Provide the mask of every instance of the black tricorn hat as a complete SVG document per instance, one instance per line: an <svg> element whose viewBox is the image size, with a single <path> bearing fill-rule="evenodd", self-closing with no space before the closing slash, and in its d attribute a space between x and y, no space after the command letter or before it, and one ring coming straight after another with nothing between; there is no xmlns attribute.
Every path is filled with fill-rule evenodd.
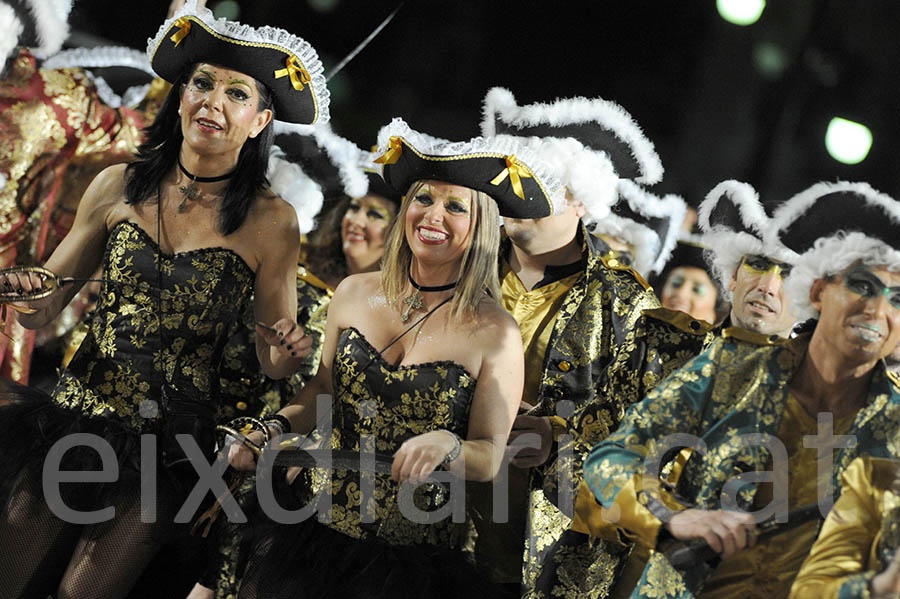
<svg viewBox="0 0 900 599"><path fill-rule="evenodd" d="M391 123L381 129L378 136L380 157L375 161L383 166L383 178L388 185L401 194L405 194L413 183L419 180L437 180L484 192L496 201L501 215L508 218L527 219L542 218L553 214L565 205L565 189L543 164L513 138L499 139L475 138L466 142L452 142L431 137L412 130L402 119L395 118Z"/></svg>
<svg viewBox="0 0 900 599"><path fill-rule="evenodd" d="M369 181L369 185L367 194L380 196L398 205L402 202L402 195L387 184L382 177L380 170L375 168L365 167L364 171L367 176Z"/></svg>
<svg viewBox="0 0 900 599"><path fill-rule="evenodd" d="M173 17L165 21L156 36L148 41L148 57L155 72L165 80L174 83L186 68L198 63L205 62L246 73L267 86L273 93L276 119L303 124L325 123L329 118L329 93L326 87L322 64L312 46L304 40L281 29L270 27L255 28L235 22L215 18L211 12L189 3Z"/></svg>
<svg viewBox="0 0 900 599"><path fill-rule="evenodd" d="M618 177L650 185L657 183L662 179L663 169L660 159L651 142L626 110L614 102L597 98L590 99L582 97L559 99L551 103L536 103L519 107L511 91L496 86L487 93L483 105L482 135L486 137L503 134L534 137L574 138L586 148L595 152L603 152L608 156Z"/></svg>
<svg viewBox="0 0 900 599"><path fill-rule="evenodd" d="M687 207L683 199L674 195L658 197L630 180L619 180L617 187L620 199L612 206L610 215L594 223L594 233L614 235L633 246L634 269L646 276L660 271L664 267L676 245Z"/></svg>
<svg viewBox="0 0 900 599"><path fill-rule="evenodd" d="M837 181L833 182L820 182L797 194L782 204L776 211L773 219L779 240L790 249L801 254L811 249L817 240L834 236L840 232L848 233L857 232L882 242L895 250L900 251L900 202L875 190L866 183Z"/></svg>
<svg viewBox="0 0 900 599"><path fill-rule="evenodd" d="M704 255L710 250L707 246L703 245L697 240L693 239L689 240L679 239L663 270L650 281L651 285L661 293L662 288L672 271L679 267L693 267L703 270L709 275L711 280L715 281L714 274Z"/></svg>
<svg viewBox="0 0 900 599"><path fill-rule="evenodd" d="M310 127L276 123L274 143L281 149L286 159L300 166L305 174L320 186L326 198L345 196L356 198L369 194L377 195L397 204L402 200L400 194L388 187L381 177L380 166L374 163L375 153L362 150L353 142L334 133L328 124Z"/></svg>

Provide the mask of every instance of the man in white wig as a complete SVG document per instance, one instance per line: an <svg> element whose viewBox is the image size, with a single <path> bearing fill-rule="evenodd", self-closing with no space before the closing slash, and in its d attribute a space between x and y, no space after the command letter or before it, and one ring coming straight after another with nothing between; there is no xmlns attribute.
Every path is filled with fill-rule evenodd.
<svg viewBox="0 0 900 599"><path fill-rule="evenodd" d="M784 290L784 282L797 255L774 239L767 243L762 237L774 226L760 202L757 192L748 184L728 179L714 186L699 207L699 227L704 232L703 243L710 248L706 256L726 300L731 300L731 310L722 327L736 326L765 335L788 337L796 321L791 310L790 300Z"/></svg>
<svg viewBox="0 0 900 599"><path fill-rule="evenodd" d="M621 194L620 183L653 184L661 180L663 168L652 144L624 108L603 99L567 98L550 104L517 105L511 92L497 87L486 94L482 132L485 137L514 137L549 164L567 189L568 208L560 214L534 221L507 219L500 255L502 303L519 323L525 350L526 374L521 413L515 422L510 442L513 468L509 469L509 522L489 516L491 503L474 491L471 501L482 517L475 520L480 535L475 554L493 565L495 577L512 585L522 580L526 596L547 596L559 592L581 597L604 596L620 560L601 544L590 545L584 535L561 540L569 525L574 492L581 478L581 465L590 448L616 428L627 406L639 399L670 372L700 350L709 327L689 317L661 309L651 289L637 272L608 255L609 247L586 229L586 222L602 223ZM657 259L662 243L648 253Z"/></svg>
<svg viewBox="0 0 900 599"><path fill-rule="evenodd" d="M843 485L842 472L857 457L899 458L900 450L892 441L900 424L900 393L895 376L888 373L883 360L900 342L900 204L863 183L818 183L779 206L764 240L782 244L799 255L785 284L796 314L813 330L790 340L724 332L708 349L673 374L629 410L618 430L597 446L584 464L585 485L579 495L575 527L595 537L634 543L632 554L647 554L649 561L633 580L623 580L612 596L661 599L699 597L768 599L787 596L793 580L816 537L822 519ZM673 486L656 467L688 444L694 449ZM854 589L841 589L841 596L864 596L866 580L859 578Z"/></svg>

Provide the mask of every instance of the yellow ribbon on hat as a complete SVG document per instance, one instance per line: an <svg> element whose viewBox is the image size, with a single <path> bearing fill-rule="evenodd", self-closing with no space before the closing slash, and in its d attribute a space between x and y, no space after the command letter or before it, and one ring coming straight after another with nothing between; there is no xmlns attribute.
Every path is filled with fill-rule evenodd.
<svg viewBox="0 0 900 599"><path fill-rule="evenodd" d="M175 25L180 29L169 38L173 41L176 47L177 47L182 40L189 34L192 26L191 20L185 17L181 17L175 21Z"/></svg>
<svg viewBox="0 0 900 599"><path fill-rule="evenodd" d="M300 91L304 90L304 84L309 84L311 80L309 73L297 62L295 56L289 56L286 60L286 68L274 71L274 77L277 79L286 76L290 76L291 83L295 90Z"/></svg>
<svg viewBox="0 0 900 599"><path fill-rule="evenodd" d="M497 186L509 177L514 193L519 197L524 200L524 193L521 182L521 178L532 176L526 167L518 163L515 154L507 156L505 160L506 164L506 168L497 175L491 182L491 184Z"/></svg>
<svg viewBox="0 0 900 599"><path fill-rule="evenodd" d="M402 142L400 137L395 136L391 136L389 140L389 145L387 151L373 162L386 165L394 164L398 161L402 153Z"/></svg>

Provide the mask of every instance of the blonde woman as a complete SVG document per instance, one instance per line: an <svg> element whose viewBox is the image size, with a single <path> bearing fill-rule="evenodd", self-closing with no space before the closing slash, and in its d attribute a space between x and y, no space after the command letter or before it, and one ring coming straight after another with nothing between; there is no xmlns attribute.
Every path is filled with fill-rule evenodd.
<svg viewBox="0 0 900 599"><path fill-rule="evenodd" d="M390 474L374 474L374 492L362 498L360 474L335 469L330 487L330 521L325 526L309 520L291 527L279 525L259 542L242 585L241 597L424 597L469 595L484 584L459 551L464 526L446 519L431 523L413 522L404 512L401 487L408 483L418 487L413 496L418 509L431 513L449 504L449 489L440 484L422 483L440 466L467 480L490 481L498 472L523 385L522 339L515 322L498 303L497 249L499 245L499 213L520 218L548 215L562 191L508 144L498 148L480 139L458 145L420 135L397 119L379 134L385 182L406 194L387 244L382 272L347 276L336 290L329 309L322 362L316 376L280 414L282 421L270 430L276 436L285 429L306 435L315 425L317 395L334 394L332 448L358 451L373 437L375 451L394 455ZM232 451L231 462L237 468L253 468L252 454L243 447ZM310 490L293 488L290 495L298 505L308 502Z"/></svg>

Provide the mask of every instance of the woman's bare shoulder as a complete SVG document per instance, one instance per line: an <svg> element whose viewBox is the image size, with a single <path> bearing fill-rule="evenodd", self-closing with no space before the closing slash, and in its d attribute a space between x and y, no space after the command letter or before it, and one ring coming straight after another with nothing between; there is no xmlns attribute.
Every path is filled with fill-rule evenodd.
<svg viewBox="0 0 900 599"><path fill-rule="evenodd" d="M340 295L341 300L347 303L353 300L361 300L372 294L380 292L381 272L377 271L356 274L347 276L340 282L335 290L334 299Z"/></svg>
<svg viewBox="0 0 900 599"><path fill-rule="evenodd" d="M92 220L97 218L97 212L109 213L114 206L121 205L125 199L126 173L127 164L117 164L105 168L97 174L88 187L79 203L78 211L85 211L90 214Z"/></svg>
<svg viewBox="0 0 900 599"><path fill-rule="evenodd" d="M475 329L478 337L484 345L491 346L507 343L510 338L518 339L521 344L521 334L515 319L495 300L489 297L485 297L480 302L477 308L477 321Z"/></svg>
<svg viewBox="0 0 900 599"><path fill-rule="evenodd" d="M255 199L245 222L246 230L262 245L281 245L287 241L299 244L300 235L297 215L293 207L277 195L268 190L263 190Z"/></svg>

